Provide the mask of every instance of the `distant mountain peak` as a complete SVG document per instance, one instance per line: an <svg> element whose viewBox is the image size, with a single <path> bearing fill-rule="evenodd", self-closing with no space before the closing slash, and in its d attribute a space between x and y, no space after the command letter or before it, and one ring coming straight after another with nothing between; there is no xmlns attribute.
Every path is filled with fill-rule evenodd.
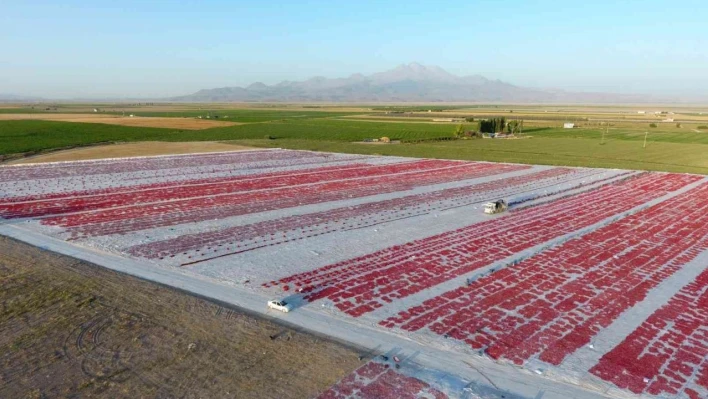
<svg viewBox="0 0 708 399"><path fill-rule="evenodd" d="M268 86L261 82L254 82L245 89L252 90L259 90L266 89Z"/></svg>
<svg viewBox="0 0 708 399"><path fill-rule="evenodd" d="M451 82L458 78L441 68L436 66L426 66L416 62L407 64L402 64L390 70L371 75L372 79L380 83L391 82L395 82L408 80L413 81L428 81Z"/></svg>
<svg viewBox="0 0 708 399"><path fill-rule="evenodd" d="M405 64L401 64L395 68L393 69L406 69L416 71L426 71L430 69L436 68L440 68L439 67L433 66L426 66L420 63L416 62L410 62L412 63Z"/></svg>
<svg viewBox="0 0 708 399"><path fill-rule="evenodd" d="M406 70L419 72L423 72L428 70L429 69L425 66L419 63L415 62L413 62L406 64L402 64L393 69L396 70Z"/></svg>

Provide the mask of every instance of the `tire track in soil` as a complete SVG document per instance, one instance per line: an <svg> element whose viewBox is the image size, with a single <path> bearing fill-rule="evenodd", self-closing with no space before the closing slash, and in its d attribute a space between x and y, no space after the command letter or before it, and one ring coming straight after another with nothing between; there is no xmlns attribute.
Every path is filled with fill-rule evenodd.
<svg viewBox="0 0 708 399"><path fill-rule="evenodd" d="M78 362L83 373L97 382L109 381L117 383L125 382L132 377L139 379L142 383L160 391L166 391L169 397L172 388L158 381L167 379L164 375L150 376L135 370L144 360L148 351L131 351L124 349L111 349L109 342L101 339L106 329L112 326L116 317L126 316L138 323L144 323L145 318L141 315L110 308L100 305L101 309L96 316L76 327L65 339L63 350L64 355L68 359ZM68 343L73 341L73 347Z"/></svg>

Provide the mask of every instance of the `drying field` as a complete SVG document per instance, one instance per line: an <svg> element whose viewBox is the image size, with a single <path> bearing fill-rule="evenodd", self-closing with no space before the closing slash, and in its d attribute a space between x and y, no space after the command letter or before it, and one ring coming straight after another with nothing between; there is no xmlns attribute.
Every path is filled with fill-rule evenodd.
<svg viewBox="0 0 708 399"><path fill-rule="evenodd" d="M380 355L323 393L321 397L496 397L592 398L611 397L707 398L708 388L708 179L698 175L321 153L276 149L0 167L0 232L48 249L266 314L267 299L284 299L295 307L290 313L272 315L313 331L369 348ZM482 203L501 198L508 200L511 210L500 215L483 215Z"/></svg>

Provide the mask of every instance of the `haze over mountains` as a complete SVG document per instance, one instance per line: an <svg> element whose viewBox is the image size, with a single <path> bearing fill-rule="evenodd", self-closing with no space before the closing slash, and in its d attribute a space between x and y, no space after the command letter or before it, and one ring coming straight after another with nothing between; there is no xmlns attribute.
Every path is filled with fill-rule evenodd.
<svg viewBox="0 0 708 399"><path fill-rule="evenodd" d="M133 96L120 98L110 97L87 97L68 99L62 101L144 101L167 102L309 102L352 103L387 102L391 103L406 102L426 103L443 102L534 103L618 104L623 103L684 103L708 100L708 98L655 96L643 94L629 94L567 91L563 90L530 88L490 79L480 75L456 76L437 66L426 66L416 63L401 65L390 70L366 76L358 73L345 78L314 77L304 81L285 81L272 85L257 82L244 87L225 87L200 90L192 94L166 98ZM0 93L0 102L41 102L54 101L50 98L19 95L14 93Z"/></svg>
<svg viewBox="0 0 708 399"><path fill-rule="evenodd" d="M25 96L8 93L0 93L0 102L19 102L38 101L42 101L43 99L39 97L35 97Z"/></svg>
<svg viewBox="0 0 708 399"><path fill-rule="evenodd" d="M403 64L390 70L370 75L354 74L346 78L329 79L322 77L316 77L303 81L285 81L269 86L258 81L246 87L226 87L201 90L193 94L171 98L172 101L197 102L229 102L233 101L286 102L464 102L591 103L647 102L653 99L646 96L603 93L575 93L558 90L549 90L526 88L497 80L491 80L479 75L461 76L454 75L437 66L425 66L417 63Z"/></svg>

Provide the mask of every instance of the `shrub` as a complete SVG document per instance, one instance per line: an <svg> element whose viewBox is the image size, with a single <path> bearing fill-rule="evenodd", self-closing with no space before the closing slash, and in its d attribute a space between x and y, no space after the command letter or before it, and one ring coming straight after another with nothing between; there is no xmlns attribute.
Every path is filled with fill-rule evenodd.
<svg viewBox="0 0 708 399"><path fill-rule="evenodd" d="M706 125L700 125L702 126L698 126L697 129L702 130L708 130L708 126Z"/></svg>
<svg viewBox="0 0 708 399"><path fill-rule="evenodd" d="M264 138L267 140L275 140L275 137L271 135L266 135Z"/></svg>
<svg viewBox="0 0 708 399"><path fill-rule="evenodd" d="M652 128L657 128L657 124L656 123L652 123L648 126Z"/></svg>

